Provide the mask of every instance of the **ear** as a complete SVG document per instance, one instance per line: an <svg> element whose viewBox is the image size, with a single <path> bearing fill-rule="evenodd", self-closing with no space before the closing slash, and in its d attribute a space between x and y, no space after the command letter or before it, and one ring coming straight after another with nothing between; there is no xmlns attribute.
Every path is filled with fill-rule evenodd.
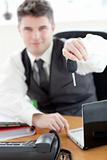
<svg viewBox="0 0 107 160"><path fill-rule="evenodd" d="M17 28L20 34L20 25L18 23Z"/></svg>
<svg viewBox="0 0 107 160"><path fill-rule="evenodd" d="M52 25L52 29L54 33L55 27L55 23L53 21Z"/></svg>

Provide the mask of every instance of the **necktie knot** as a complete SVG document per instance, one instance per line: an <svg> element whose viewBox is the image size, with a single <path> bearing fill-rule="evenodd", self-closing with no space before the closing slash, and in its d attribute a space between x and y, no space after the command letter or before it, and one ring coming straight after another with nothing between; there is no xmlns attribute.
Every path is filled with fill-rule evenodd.
<svg viewBox="0 0 107 160"><path fill-rule="evenodd" d="M35 60L35 61L37 65L39 70L43 68L43 63L45 62L41 59L37 60Z"/></svg>

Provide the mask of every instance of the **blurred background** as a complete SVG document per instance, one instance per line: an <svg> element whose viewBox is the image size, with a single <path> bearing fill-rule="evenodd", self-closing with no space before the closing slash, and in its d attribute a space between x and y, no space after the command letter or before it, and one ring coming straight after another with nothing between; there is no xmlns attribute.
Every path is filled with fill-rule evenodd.
<svg viewBox="0 0 107 160"><path fill-rule="evenodd" d="M63 31L72 30L83 30L102 31L107 32L107 0L49 0L52 6L54 11L54 15L56 24L56 28L55 33ZM17 7L24 1L22 0L0 0L0 65L4 62L7 57L15 51L21 48L22 47L23 49L23 44L21 39L17 30L17 18L16 13Z"/></svg>

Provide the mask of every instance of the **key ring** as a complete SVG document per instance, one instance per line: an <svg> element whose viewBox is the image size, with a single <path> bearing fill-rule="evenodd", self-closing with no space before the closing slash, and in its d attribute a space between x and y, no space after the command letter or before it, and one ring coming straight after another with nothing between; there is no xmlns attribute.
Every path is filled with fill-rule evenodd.
<svg viewBox="0 0 107 160"><path fill-rule="evenodd" d="M61 149L57 160L72 160L72 156L70 151L65 149Z"/></svg>

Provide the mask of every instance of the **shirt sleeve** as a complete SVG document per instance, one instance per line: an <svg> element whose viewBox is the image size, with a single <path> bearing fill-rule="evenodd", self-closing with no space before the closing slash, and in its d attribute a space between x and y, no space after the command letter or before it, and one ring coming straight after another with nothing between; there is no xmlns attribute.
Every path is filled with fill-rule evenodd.
<svg viewBox="0 0 107 160"><path fill-rule="evenodd" d="M32 125L32 115L36 113L40 113L42 114L38 109L34 108L30 99L27 95L27 90L28 88L25 82L24 68L22 63L21 60L21 55L19 52L17 57L16 55L9 57L9 58L5 65L2 68L0 82L0 110L1 114L6 116L6 115L15 121L18 121L26 123L30 125Z"/></svg>
<svg viewBox="0 0 107 160"><path fill-rule="evenodd" d="M107 40L103 38L100 36L88 34L85 38L82 38L82 41L84 45L86 48L88 55L88 60L86 61L77 61L77 67L78 65L77 73L84 75L86 75L88 73L96 72L98 73L103 72L107 64Z"/></svg>

